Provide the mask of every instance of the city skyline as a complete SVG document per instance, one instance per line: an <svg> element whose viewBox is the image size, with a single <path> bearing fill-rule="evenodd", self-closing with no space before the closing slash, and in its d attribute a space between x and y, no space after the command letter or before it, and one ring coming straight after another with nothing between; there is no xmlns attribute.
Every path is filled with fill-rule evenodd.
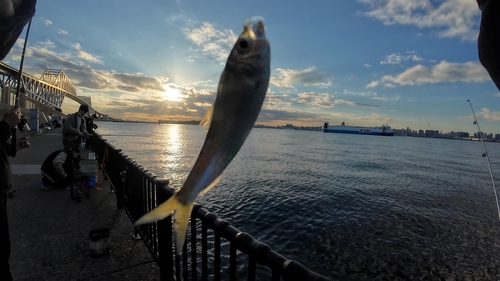
<svg viewBox="0 0 500 281"><path fill-rule="evenodd" d="M271 46L271 83L257 124L275 125L291 123L301 126L319 126L326 121L366 126L377 126L387 123L393 128L420 128L432 130L474 132L473 118L467 100L471 99L484 132L498 132L500 117L500 94L477 58L477 41L480 13L475 0L397 0L317 1L310 3L291 3L283 1L242 3L171 1L108 1L104 3L93 0L77 3L54 0L38 3L30 34L24 69L28 74L39 76L47 67L62 69L77 88L78 95L91 97L93 106L99 111L121 119L152 121L163 119L187 120L200 119L214 100L218 81L228 54L242 28L243 21L250 16L259 15L264 17ZM19 64L24 32L4 62L15 67ZM77 104L65 99L62 108L65 113L77 111Z"/></svg>
<svg viewBox="0 0 500 281"><path fill-rule="evenodd" d="M461 133L466 133L470 134L471 137L474 137L481 132L477 131L477 127L474 125L475 130L463 131L446 131L448 132L438 129L428 129L416 128L406 127L396 128L392 127L390 128L394 131L408 131L408 130L413 133L421 131L425 133L427 131L433 131L441 133L439 134ZM295 127L299 128L302 127L312 127L321 128L321 126L296 126L293 124L279 124L271 127L282 128ZM486 132L482 131L483 135L492 135L493 137L496 135L500 135L500 129L499 127L498 132ZM256 124L256 126L261 126L264 124Z"/></svg>

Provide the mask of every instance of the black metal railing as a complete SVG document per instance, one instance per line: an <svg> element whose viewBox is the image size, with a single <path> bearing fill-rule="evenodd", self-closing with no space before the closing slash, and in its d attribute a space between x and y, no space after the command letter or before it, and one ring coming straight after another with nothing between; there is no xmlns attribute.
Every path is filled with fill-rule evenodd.
<svg viewBox="0 0 500 281"><path fill-rule="evenodd" d="M192 212L187 234L187 238L181 255L175 255L172 227L172 221L170 217L160 221L140 226L135 228L136 235L143 240L159 267L161 280L219 280L223 279L236 280L304 280L330 280L310 270L298 262L284 257L271 249L268 245L257 240L247 233L240 231L232 226L229 222L206 210L200 205L196 204ZM174 194L174 190L168 186L168 180L160 179L101 137L97 135L92 138L92 145L102 170L117 198L117 208L124 209L133 222L166 200Z"/></svg>

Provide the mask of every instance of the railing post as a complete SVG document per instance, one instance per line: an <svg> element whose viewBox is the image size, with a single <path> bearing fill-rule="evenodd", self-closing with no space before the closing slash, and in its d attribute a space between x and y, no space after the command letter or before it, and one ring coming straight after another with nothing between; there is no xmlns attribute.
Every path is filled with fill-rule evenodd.
<svg viewBox="0 0 500 281"><path fill-rule="evenodd" d="M119 149L114 149L113 147L112 153L110 153L112 157L109 162L114 161L116 162L114 163L120 163L114 167L116 167L113 176L115 176L115 182L114 180L115 185L117 201L117 209L122 209L125 207L124 204L124 183L122 179L121 174L124 170L125 172L125 167L124 158L121 152L123 150Z"/></svg>

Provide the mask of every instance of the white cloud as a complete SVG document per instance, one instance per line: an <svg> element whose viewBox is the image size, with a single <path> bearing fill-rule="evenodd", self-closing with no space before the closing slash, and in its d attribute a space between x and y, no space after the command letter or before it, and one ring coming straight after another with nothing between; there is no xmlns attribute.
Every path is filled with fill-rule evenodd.
<svg viewBox="0 0 500 281"><path fill-rule="evenodd" d="M77 43L76 44L72 46L79 51L77 56L82 59L90 62L102 64L103 62L97 58L90 54L82 50L81 44Z"/></svg>
<svg viewBox="0 0 500 281"><path fill-rule="evenodd" d="M399 96L390 97L384 96L380 96L375 92L369 92L371 91L365 92L355 92L344 89L343 92L343 94L347 95L356 96L360 96L369 98L373 100L378 100L386 102L389 101L395 101L399 100Z"/></svg>
<svg viewBox="0 0 500 281"><path fill-rule="evenodd" d="M218 82L216 82L212 80L204 80L200 81L196 81L192 82L192 85L198 87L213 88L217 88Z"/></svg>
<svg viewBox="0 0 500 281"><path fill-rule="evenodd" d="M500 111L491 111L490 109L486 108L482 108L481 112L477 115L479 115L483 118L490 121L500 121Z"/></svg>
<svg viewBox="0 0 500 281"><path fill-rule="evenodd" d="M376 105L365 104L341 99L340 99L328 93L305 92L307 93L302 93L298 94L298 98L293 98L300 104L308 104L314 107L329 108L333 107L333 106L342 104L347 105L353 106L372 107L380 107Z"/></svg>
<svg viewBox="0 0 500 281"><path fill-rule="evenodd" d="M48 39L44 42L40 42L41 45L47 48L54 48L55 46L54 42L53 42L49 39Z"/></svg>
<svg viewBox="0 0 500 281"><path fill-rule="evenodd" d="M422 61L423 59L419 56L410 51L406 53L408 54L406 55L401 55L400 53L396 53L386 56L385 60L381 61L380 64L390 64L394 65L396 64L400 64L405 61Z"/></svg>
<svg viewBox="0 0 500 281"><path fill-rule="evenodd" d="M293 87L293 83L300 83L304 85L312 86L316 86L326 88L332 85L331 80L332 76L320 71L317 71L314 66L300 71L292 69L287 69L277 68L276 71L278 73L276 76L272 76L270 82L275 85L281 87Z"/></svg>
<svg viewBox="0 0 500 281"><path fill-rule="evenodd" d="M478 18L480 13L476 1L470 0L446 0L442 1L420 0L357 0L370 7L370 11L363 13L367 16L381 21L386 25L398 24L407 25L414 25L421 28L437 28L439 37L457 37L466 40L475 40L477 37Z"/></svg>
<svg viewBox="0 0 500 281"><path fill-rule="evenodd" d="M52 25L52 22L49 20L44 20L44 23L47 25Z"/></svg>
<svg viewBox="0 0 500 281"><path fill-rule="evenodd" d="M381 83L378 81L374 81L370 82L367 86L366 84L366 88L371 88L376 87Z"/></svg>
<svg viewBox="0 0 500 281"><path fill-rule="evenodd" d="M368 67L368 68L372 66L373 65L367 63L362 66L367 67Z"/></svg>
<svg viewBox="0 0 500 281"><path fill-rule="evenodd" d="M398 96L391 97L383 96L379 96L375 95L371 98L374 100L378 100L386 102L389 101L398 101L400 97Z"/></svg>
<svg viewBox="0 0 500 281"><path fill-rule="evenodd" d="M352 118L351 119L351 120L356 121L379 121L383 123L390 123L392 120L392 118L386 117L381 116L381 115L376 113L372 113L371 115Z"/></svg>
<svg viewBox="0 0 500 281"><path fill-rule="evenodd" d="M318 93L310 92L308 93L300 93L298 96L298 103L301 104L310 104L310 105L324 108L328 108L332 107L336 104L340 104L349 103L349 102L339 99L335 99L335 97L334 96L329 94L330 93Z"/></svg>
<svg viewBox="0 0 500 281"><path fill-rule="evenodd" d="M67 35L69 33L67 31L60 29L58 29L58 33L61 34Z"/></svg>
<svg viewBox="0 0 500 281"><path fill-rule="evenodd" d="M432 84L446 82L455 82L459 81L466 82L481 82L488 81L490 78L488 74L481 64L476 62L456 63L441 61L439 64L429 67L424 66L419 64L406 70L402 73L394 76L390 75L385 75L380 81L373 81L367 85L368 88L377 86L382 83L385 87L393 87L396 85L411 85Z"/></svg>
<svg viewBox="0 0 500 281"><path fill-rule="evenodd" d="M85 60L90 62L102 64L103 62L97 58L88 53L83 51L79 51L78 53L78 57Z"/></svg>
<svg viewBox="0 0 500 281"><path fill-rule="evenodd" d="M268 89L268 93L266 94L266 98L264 103L265 107L266 108L270 109L268 108L283 107L290 108L291 104L290 99L291 101L290 96L286 93L281 93L283 92L277 93L273 92L272 90Z"/></svg>
<svg viewBox="0 0 500 281"><path fill-rule="evenodd" d="M385 60L380 62L380 64L397 64L401 63L401 56L398 54L393 54L386 56Z"/></svg>
<svg viewBox="0 0 500 281"><path fill-rule="evenodd" d="M198 28L191 29L187 28L183 30L187 38L194 42L196 45L200 46L202 51L212 57L221 62L225 62L231 49L235 43L238 37L233 31L229 29L221 30L217 30L212 24L208 22L204 22L203 25Z"/></svg>

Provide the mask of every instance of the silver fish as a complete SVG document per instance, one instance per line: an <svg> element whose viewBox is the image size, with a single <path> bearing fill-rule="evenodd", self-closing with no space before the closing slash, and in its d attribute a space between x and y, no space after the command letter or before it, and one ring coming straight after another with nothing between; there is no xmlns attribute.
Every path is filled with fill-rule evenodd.
<svg viewBox="0 0 500 281"><path fill-rule="evenodd" d="M199 124L209 127L204 144L195 164L182 188L169 199L136 221L135 226L164 219L174 213L174 224L177 252L180 253L185 241L187 225L193 206L197 197L214 187L220 180L222 173L237 154L251 130L259 114L267 91L270 75L270 45L266 38L263 19L259 17L253 17L244 22L244 29L230 53L219 83L215 102Z"/></svg>

